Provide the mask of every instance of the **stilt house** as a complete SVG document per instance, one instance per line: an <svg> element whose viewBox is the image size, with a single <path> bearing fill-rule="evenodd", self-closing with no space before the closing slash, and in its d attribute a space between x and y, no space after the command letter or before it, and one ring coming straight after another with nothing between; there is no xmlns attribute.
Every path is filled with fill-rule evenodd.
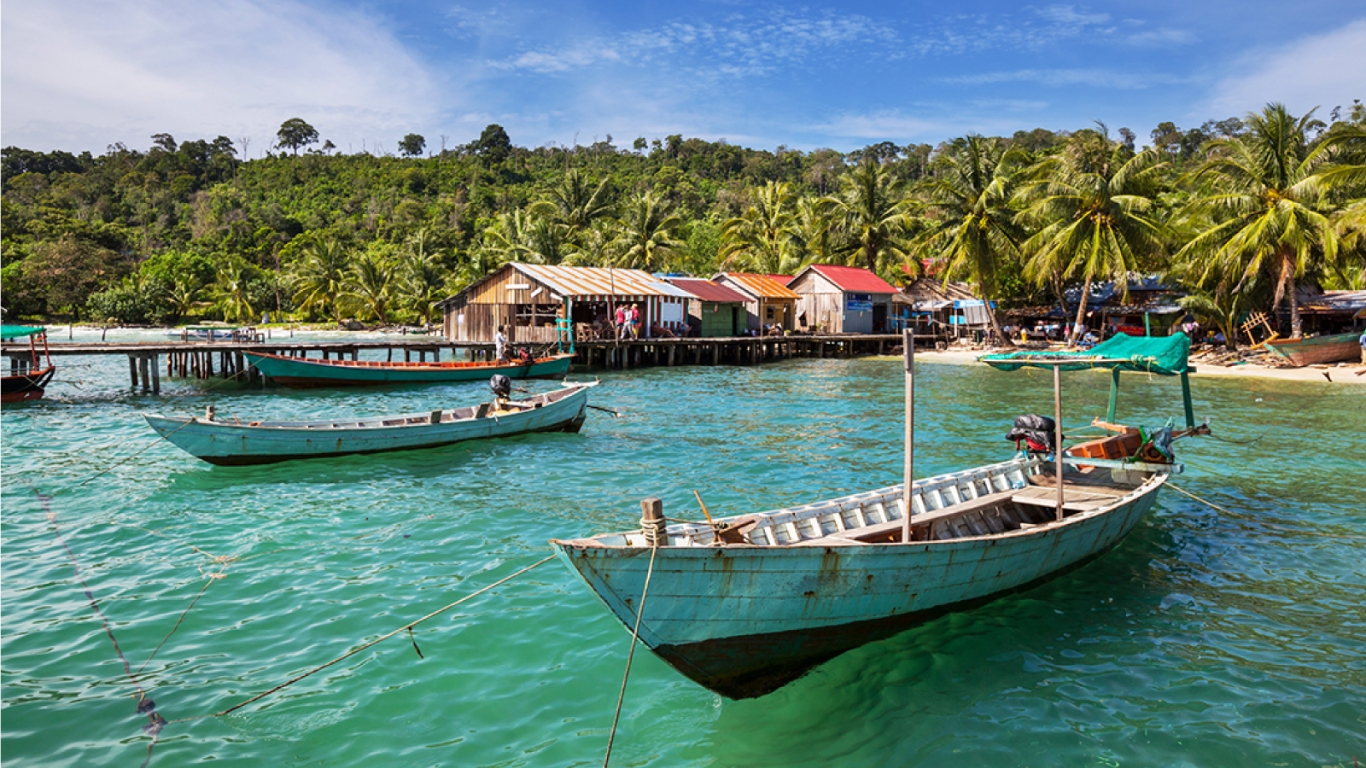
<svg viewBox="0 0 1366 768"><path fill-rule="evenodd" d="M709 338L741 336L747 327L746 296L724 285L708 280L697 278L669 278L669 282L695 297L687 303L689 320L697 336Z"/></svg>
<svg viewBox="0 0 1366 768"><path fill-rule="evenodd" d="M872 272L864 268L832 265L810 265L799 272L788 284L788 288L799 295L797 306L798 324L807 327L819 327L822 333L879 333L887 331L892 297L898 290Z"/></svg>
<svg viewBox="0 0 1366 768"><path fill-rule="evenodd" d="M794 330L796 317L795 308L799 296L771 275L727 272L716 275L712 280L746 296L746 330L762 332L764 326L776 324L786 331Z"/></svg>

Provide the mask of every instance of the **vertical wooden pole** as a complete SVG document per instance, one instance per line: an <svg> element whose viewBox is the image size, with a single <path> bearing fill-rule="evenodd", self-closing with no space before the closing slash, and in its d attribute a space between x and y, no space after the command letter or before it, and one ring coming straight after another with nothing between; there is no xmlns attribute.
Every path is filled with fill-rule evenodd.
<svg viewBox="0 0 1366 768"><path fill-rule="evenodd" d="M159 355L153 354L149 362L152 392L159 395L160 391L160 376Z"/></svg>
<svg viewBox="0 0 1366 768"><path fill-rule="evenodd" d="M1061 365L1054 364L1053 369L1055 404L1055 476L1057 489L1056 502L1056 520L1061 521L1064 516L1063 506L1064 502L1063 469L1063 443L1061 397L1060 376Z"/></svg>
<svg viewBox="0 0 1366 768"><path fill-rule="evenodd" d="M908 330L903 333L905 376L905 425L904 430L905 456L903 498L904 502L902 542L910 542L911 536L912 496L914 472L913 464L914 444L914 380L913 376L914 346L913 334Z"/></svg>
<svg viewBox="0 0 1366 768"><path fill-rule="evenodd" d="M132 388L136 389L138 385L138 375L137 360L134 355L129 355L128 358L131 383Z"/></svg>
<svg viewBox="0 0 1366 768"><path fill-rule="evenodd" d="M1112 379L1106 421L1109 423L1115 423L1117 412L1117 405L1120 377L1120 369L1116 367L1111 369Z"/></svg>
<svg viewBox="0 0 1366 768"><path fill-rule="evenodd" d="M1191 429L1195 427L1192 398L1189 385L1188 370L1183 370L1180 374L1182 389L1184 412L1187 428Z"/></svg>

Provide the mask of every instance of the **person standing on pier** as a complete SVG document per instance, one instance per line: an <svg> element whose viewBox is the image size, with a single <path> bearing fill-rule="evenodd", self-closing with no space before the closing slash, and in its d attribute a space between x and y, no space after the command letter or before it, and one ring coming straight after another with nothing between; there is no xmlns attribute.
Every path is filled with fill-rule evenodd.
<svg viewBox="0 0 1366 768"><path fill-rule="evenodd" d="M618 341L624 336L627 331L627 308L623 305L619 305L615 311L615 325L614 330Z"/></svg>
<svg viewBox="0 0 1366 768"><path fill-rule="evenodd" d="M507 337L505 331L505 326L499 325L494 338L495 348L495 359L500 361L505 358L507 343Z"/></svg>
<svg viewBox="0 0 1366 768"><path fill-rule="evenodd" d="M633 303L631 306L628 320L628 324L632 339L635 340L639 339L640 315L638 305Z"/></svg>

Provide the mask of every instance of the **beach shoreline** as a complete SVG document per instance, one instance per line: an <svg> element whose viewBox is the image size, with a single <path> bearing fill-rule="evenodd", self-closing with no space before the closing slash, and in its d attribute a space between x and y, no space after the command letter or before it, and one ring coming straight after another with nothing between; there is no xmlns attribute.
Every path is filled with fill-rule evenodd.
<svg viewBox="0 0 1366 768"><path fill-rule="evenodd" d="M1286 368L1276 368L1250 363L1233 366L1202 365L1197 361L1192 363L1194 376L1263 378L1276 380L1366 385L1366 373L1357 374L1366 370L1362 364L1349 362L1328 365L1324 367ZM926 362L967 365L978 364L976 359L982 355L1016 350L978 350L951 349L916 351L917 360Z"/></svg>

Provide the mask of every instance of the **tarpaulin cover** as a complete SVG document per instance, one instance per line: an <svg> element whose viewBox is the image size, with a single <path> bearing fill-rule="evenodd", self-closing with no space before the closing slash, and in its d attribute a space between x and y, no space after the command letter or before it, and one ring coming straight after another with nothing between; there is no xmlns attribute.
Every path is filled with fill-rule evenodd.
<svg viewBox="0 0 1366 768"><path fill-rule="evenodd" d="M1074 362L1060 366L1062 370L1077 370L1097 368L1147 372L1165 375L1176 375L1186 371L1190 340L1184 333L1178 332L1170 336L1160 337L1131 336L1121 333L1089 350L1048 352L1032 351L983 355L979 360L1001 370L1014 371L1023 367L1052 368L1056 361L1065 360Z"/></svg>
<svg viewBox="0 0 1366 768"><path fill-rule="evenodd" d="M18 338L22 338L42 333L45 329L42 327L36 327L16 325L2 325L0 328L0 340L8 340Z"/></svg>

